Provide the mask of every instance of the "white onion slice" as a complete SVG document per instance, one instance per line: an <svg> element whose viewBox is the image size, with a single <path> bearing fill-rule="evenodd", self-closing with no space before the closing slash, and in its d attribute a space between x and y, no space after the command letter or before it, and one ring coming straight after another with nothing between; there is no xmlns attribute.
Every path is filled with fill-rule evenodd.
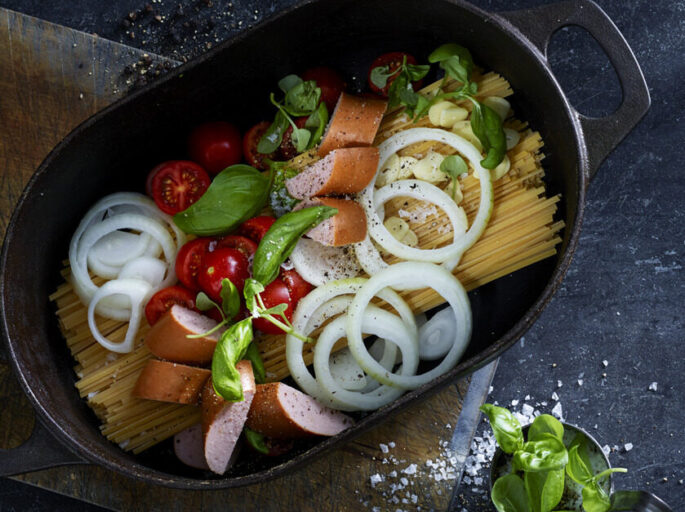
<svg viewBox="0 0 685 512"><path fill-rule="evenodd" d="M357 292L348 309L346 328L348 345L355 358L365 372L383 384L398 386L407 389L414 389L430 381L454 367L467 345L471 335L472 321L470 307L467 295L461 283L445 267L423 262L402 262L391 266L368 280ZM381 290L399 285L404 289L419 289L430 287L439 293L449 304L453 313L456 326L456 332L450 350L442 361L434 368L420 375L410 376L387 372L368 352L363 341L363 330L364 312L372 299Z"/></svg>
<svg viewBox="0 0 685 512"><path fill-rule="evenodd" d="M363 389L367 386L367 381L366 376L361 368L356 361L347 347L329 355L329 361L328 365L333 379L344 389L350 391L359 391Z"/></svg>
<svg viewBox="0 0 685 512"><path fill-rule="evenodd" d="M456 335L456 327L454 314L449 307L438 312L429 320L419 328L419 355L422 360L436 360L441 358L447 354L452 346Z"/></svg>
<svg viewBox="0 0 685 512"><path fill-rule="evenodd" d="M302 238L297 243L290 256L290 260L301 277L315 286L321 286L327 282L355 277L361 273L361 269L350 249L346 247L339 247L325 246L314 240Z"/></svg>
<svg viewBox="0 0 685 512"><path fill-rule="evenodd" d="M363 241L354 245L356 257L360 265L368 275L373 275L388 267L388 265L382 258L379 252L370 240L368 233Z"/></svg>
<svg viewBox="0 0 685 512"><path fill-rule="evenodd" d="M151 285L153 292L158 290L163 280L168 266L162 261L158 259L144 256L141 256L124 265L115 277L118 279L139 279L144 281ZM98 307L98 311L105 308L110 312L121 310L123 316L130 315L130 301L124 296L115 294L102 298L99 303Z"/></svg>
<svg viewBox="0 0 685 512"><path fill-rule="evenodd" d="M145 281L138 279L116 279L106 283L95 292L88 308L88 323L92 334L96 341L108 350L119 353L127 353L132 351L134 346L134 338L139 329L143 305L149 298L152 292L152 286ZM115 295L122 295L128 297L129 314L129 322L124 340L120 342L114 342L105 337L98 329L95 319L95 312L98 304L102 299Z"/></svg>
<svg viewBox="0 0 685 512"><path fill-rule="evenodd" d="M405 389L385 385L367 393L356 392L345 389L333 378L329 364L330 351L337 340L345 336L346 315L341 315L325 327L318 339L314 356L314 366L318 382L323 393L327 399L324 403L338 409L347 410L374 410L397 398L403 393ZM418 351L411 338L410 333L405 328L402 321L399 317L369 304L363 315L362 327L364 332L392 340L401 350L403 363L399 374L406 376L410 376L414 374L418 365Z"/></svg>
<svg viewBox="0 0 685 512"><path fill-rule="evenodd" d="M379 363L382 367L389 371L392 370L395 365L401 361L401 354L398 350L395 344L388 340L378 338L373 342L369 348L369 352ZM367 377L367 386L361 390L363 393L367 393L376 389L382 384L368 376Z"/></svg>
<svg viewBox="0 0 685 512"><path fill-rule="evenodd" d="M106 234L95 243L89 252L87 258L88 268L95 274L106 279L115 279L124 264L144 254L148 248L151 239L150 235L146 233L136 234L124 231L117 230Z"/></svg>

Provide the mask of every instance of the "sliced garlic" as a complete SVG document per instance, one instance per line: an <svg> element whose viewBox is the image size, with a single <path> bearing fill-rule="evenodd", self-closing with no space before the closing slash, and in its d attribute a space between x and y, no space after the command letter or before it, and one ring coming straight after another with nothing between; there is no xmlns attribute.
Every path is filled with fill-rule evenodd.
<svg viewBox="0 0 685 512"><path fill-rule="evenodd" d="M430 107L428 112L430 123L436 126L441 126L441 116L443 111L450 108L454 108L455 106L452 102L446 101L440 101Z"/></svg>
<svg viewBox="0 0 685 512"><path fill-rule="evenodd" d="M440 116L440 126L447 128L451 128L456 122L465 120L468 117L469 113L466 109L459 107L446 108L448 109L443 110Z"/></svg>
<svg viewBox="0 0 685 512"><path fill-rule="evenodd" d="M401 241L404 244L411 247L415 247L418 246L419 241L417 236L414 231L410 229Z"/></svg>
<svg viewBox="0 0 685 512"><path fill-rule="evenodd" d="M452 132L462 137L473 144L478 150L478 151L482 151L482 146L479 140L475 135L472 130L470 120L465 120L463 121L459 121L454 124L451 129Z"/></svg>
<svg viewBox="0 0 685 512"><path fill-rule="evenodd" d="M509 102L505 99L497 96L491 96L483 99L483 104L484 104L496 112L503 121L507 118L511 107Z"/></svg>
<svg viewBox="0 0 685 512"><path fill-rule="evenodd" d="M508 128L504 128L504 132L506 139L507 152L513 148L519 143L520 139L520 135L518 131Z"/></svg>
<svg viewBox="0 0 685 512"><path fill-rule="evenodd" d="M405 236L410 230L410 228L407 222L399 217L395 216L391 216L384 221L384 225L386 229L390 232L393 237L399 241L402 241Z"/></svg>
<svg viewBox="0 0 685 512"><path fill-rule="evenodd" d="M442 182L448 179L448 176L440 170L440 166L445 157L441 154L430 150L427 155L416 163L413 169L415 177L422 180L433 184Z"/></svg>

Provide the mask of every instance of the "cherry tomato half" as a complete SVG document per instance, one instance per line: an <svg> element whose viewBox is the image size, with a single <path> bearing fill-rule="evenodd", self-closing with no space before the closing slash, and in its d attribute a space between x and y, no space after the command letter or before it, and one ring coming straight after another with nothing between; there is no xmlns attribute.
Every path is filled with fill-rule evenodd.
<svg viewBox="0 0 685 512"><path fill-rule="evenodd" d="M239 233L244 236L247 237L255 242L259 243L266 233L276 220L276 218L271 216L258 216L247 220L239 228Z"/></svg>
<svg viewBox="0 0 685 512"><path fill-rule="evenodd" d="M201 289L213 300L220 304L221 300L221 284L223 279L227 278L234 284L238 291L242 292L245 280L249 277L248 264L248 260L240 250L231 248L218 248L211 252L207 252L202 259L202 264L197 278Z"/></svg>
<svg viewBox="0 0 685 512"><path fill-rule="evenodd" d="M160 290L152 296L145 307L145 313L147 321L150 325L154 325L166 312L170 310L172 306L176 304L195 310L195 294L183 286L175 285Z"/></svg>
<svg viewBox="0 0 685 512"><path fill-rule="evenodd" d="M264 161L265 159L269 159L273 160L275 153L267 154L258 153L257 148L260 140L271 124L269 121L263 121L250 128L243 138L243 155L248 164L258 169L263 170L267 169L268 165Z"/></svg>
<svg viewBox="0 0 685 512"><path fill-rule="evenodd" d="M238 235L227 235L217 241L214 249L227 248L231 248L239 250L248 260L252 258L259 245L249 238Z"/></svg>
<svg viewBox="0 0 685 512"><path fill-rule="evenodd" d="M172 215L184 210L199 199L209 187L211 181L209 176L205 170L194 162L176 160L163 162L150 171L146 185L146 191L154 200L159 209L168 214Z"/></svg>
<svg viewBox="0 0 685 512"><path fill-rule="evenodd" d="M197 278L202 262L203 257L209 250L210 244L215 240L212 238L204 237L192 240L183 245L179 251L176 259L175 268L176 274L180 282L185 286L191 290L200 290Z"/></svg>
<svg viewBox="0 0 685 512"><path fill-rule="evenodd" d="M367 81L371 90L376 93L387 98L390 86L397 76L395 75L389 77L384 88L377 87L371 80L371 72L374 68L382 66L388 66L388 73L397 70L402 64L404 58L406 55L406 63L414 65L417 63L416 59L410 54L403 52L390 52L377 57L372 63L369 69ZM422 81L412 82L414 90L418 90L421 87Z"/></svg>
<svg viewBox="0 0 685 512"><path fill-rule="evenodd" d="M296 156L299 153L292 140L292 136L293 130L292 126L289 126L283 135L281 144L278 149L278 155L281 160L289 160ZM298 128L304 128L308 117L297 117L294 121Z"/></svg>
<svg viewBox="0 0 685 512"><path fill-rule="evenodd" d="M240 163L242 159L242 136L236 127L226 122L219 121L207 123L197 126L191 133L188 140L188 151L192 160L198 163L212 175L216 174L229 166Z"/></svg>
<svg viewBox="0 0 685 512"><path fill-rule="evenodd" d="M294 308L288 288L283 280L277 278L265 288L265 289L260 295L267 309L283 303L287 304L288 306L284 313L288 320L292 319ZM283 334L282 330L264 318L257 318L253 320L253 327L265 333L272 334ZM276 318L282 320L277 314Z"/></svg>
<svg viewBox="0 0 685 512"><path fill-rule="evenodd" d="M345 82L338 72L328 67L317 67L306 70L301 77L304 81L314 80L321 91L321 99L326 105L330 114L333 110L340 95L346 88Z"/></svg>
<svg viewBox="0 0 685 512"><path fill-rule="evenodd" d="M293 304L293 308L296 308L299 301L313 289L313 286L302 278L297 271L290 269L292 270L281 270L279 278L284 281L290 293L291 300Z"/></svg>

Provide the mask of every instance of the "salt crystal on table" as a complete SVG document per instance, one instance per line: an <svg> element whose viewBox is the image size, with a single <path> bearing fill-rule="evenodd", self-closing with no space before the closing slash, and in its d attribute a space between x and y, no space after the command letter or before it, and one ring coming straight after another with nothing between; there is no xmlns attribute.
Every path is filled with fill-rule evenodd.
<svg viewBox="0 0 685 512"><path fill-rule="evenodd" d="M564 385L563 384L561 380L558 380L557 383L557 387L560 388Z"/></svg>
<svg viewBox="0 0 685 512"><path fill-rule="evenodd" d="M376 474L370 476L370 481L372 488L374 488L376 484L377 484L383 481L383 477L380 474L376 473Z"/></svg>
<svg viewBox="0 0 685 512"><path fill-rule="evenodd" d="M603 360L602 363L604 367L608 367L608 363L609 364L607 360Z"/></svg>
<svg viewBox="0 0 685 512"><path fill-rule="evenodd" d="M583 379L578 379L578 381L577 381L579 386L582 386L583 384Z"/></svg>
<svg viewBox="0 0 685 512"><path fill-rule="evenodd" d="M657 386L658 386L657 382L653 382L649 385L648 390L651 391L656 392L657 390Z"/></svg>
<svg viewBox="0 0 685 512"><path fill-rule="evenodd" d="M511 401L511 406L515 407L516 406L519 404L519 400L514 399L514 400Z"/></svg>
<svg viewBox="0 0 685 512"><path fill-rule="evenodd" d="M389 473L389 476L393 478L396 478L397 476L397 472L393 470L393 471Z"/></svg>
<svg viewBox="0 0 685 512"><path fill-rule="evenodd" d="M555 392L553 392L551 396L551 399L555 401L558 401L559 399L559 397L557 393Z"/></svg>
<svg viewBox="0 0 685 512"><path fill-rule="evenodd" d="M388 444L390 448L395 448L396 445L395 442L389 442Z"/></svg>
<svg viewBox="0 0 685 512"><path fill-rule="evenodd" d="M628 452L632 450L634 446L632 443L626 443L624 446L625 451Z"/></svg>
<svg viewBox="0 0 685 512"><path fill-rule="evenodd" d="M610 454L611 450L609 446L610 445L604 445L602 448L603 453L608 456Z"/></svg>
<svg viewBox="0 0 685 512"><path fill-rule="evenodd" d="M404 473L410 475L415 474L417 469L417 465L415 464L410 464L408 467L401 471Z"/></svg>
<svg viewBox="0 0 685 512"><path fill-rule="evenodd" d="M405 486L409 484L409 482L407 478L406 477L402 477L400 480L401 483Z"/></svg>
<svg viewBox="0 0 685 512"><path fill-rule="evenodd" d="M379 446L382 452L384 453L388 453L389 450L387 445L383 443L380 443Z"/></svg>
<svg viewBox="0 0 685 512"><path fill-rule="evenodd" d="M552 414L559 419L563 421L563 413L562 406L560 402L557 402L557 403L552 410Z"/></svg>
<svg viewBox="0 0 685 512"><path fill-rule="evenodd" d="M534 411L534 409L531 405L527 404L523 404L521 412L525 415L528 416L532 415Z"/></svg>

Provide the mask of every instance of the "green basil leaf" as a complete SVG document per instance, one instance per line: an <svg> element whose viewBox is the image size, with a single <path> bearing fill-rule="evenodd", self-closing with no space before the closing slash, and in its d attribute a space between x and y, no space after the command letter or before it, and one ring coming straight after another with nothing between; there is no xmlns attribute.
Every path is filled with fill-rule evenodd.
<svg viewBox="0 0 685 512"><path fill-rule="evenodd" d="M583 509L587 512L608 512L611 507L610 498L606 492L597 482L592 481L582 489L582 503Z"/></svg>
<svg viewBox="0 0 685 512"><path fill-rule="evenodd" d="M203 311L207 311L213 308L222 309L203 292L198 292L195 301L195 305L198 310Z"/></svg>
<svg viewBox="0 0 685 512"><path fill-rule="evenodd" d="M288 307L286 303L282 303L267 309L263 310L261 313L262 316L271 315L280 315L284 313Z"/></svg>
<svg viewBox="0 0 685 512"><path fill-rule="evenodd" d="M406 64L405 68L406 72L409 76L411 82L415 82L420 80L425 77L430 70L430 65L418 65Z"/></svg>
<svg viewBox="0 0 685 512"><path fill-rule="evenodd" d="M256 299L256 295L262 293L265 289L264 285L255 279L249 277L245 282L243 292L245 300L246 307L252 312L257 308Z"/></svg>
<svg viewBox="0 0 685 512"><path fill-rule="evenodd" d="M282 142L283 136L289 125L288 119L283 112L279 109L276 114L274 120L267 130L260 139L257 146L257 152L264 154L270 154L276 151Z"/></svg>
<svg viewBox="0 0 685 512"><path fill-rule="evenodd" d="M572 480L581 485L584 485L592 479L591 467L583 460L579 453L579 446L575 445L570 448L568 452L568 463L566 467L566 473Z"/></svg>
<svg viewBox="0 0 685 512"><path fill-rule="evenodd" d="M457 57L452 57L448 59L441 62L440 65L445 71L447 75L453 78L462 83L466 84L469 80L470 72L463 64L461 60Z"/></svg>
<svg viewBox="0 0 685 512"><path fill-rule="evenodd" d="M478 138L483 148L486 152L486 158L480 162L483 167L489 169L494 169L503 159L506 153L506 139L502 125L502 121L498 114L490 108L473 100L474 106L471 116L471 126L474 133Z"/></svg>
<svg viewBox="0 0 685 512"><path fill-rule="evenodd" d="M298 117L311 114L317 108L321 94L321 89L317 86L315 81L306 81L295 86L286 93L283 107L290 115Z"/></svg>
<svg viewBox="0 0 685 512"><path fill-rule="evenodd" d="M535 418L535 419L528 429L527 438L530 441L538 440L543 433L549 433L556 437L563 442L564 429L562 424L554 417L548 414L544 414Z"/></svg>
<svg viewBox="0 0 685 512"><path fill-rule="evenodd" d="M396 74L402 70L398 68L392 71L393 72L389 71L389 65L387 65L374 67L371 71L370 76L370 80L377 88L383 89L387 84L388 79L392 76Z"/></svg>
<svg viewBox="0 0 685 512"><path fill-rule="evenodd" d="M307 148L311 137L311 133L308 129L304 128L294 128L292 133L291 138L295 146L298 153L304 152Z"/></svg>
<svg viewBox="0 0 685 512"><path fill-rule="evenodd" d="M257 451L263 454L268 454L269 450L265 442L265 439L263 435L246 427L244 427L245 438L249 445Z"/></svg>
<svg viewBox="0 0 685 512"><path fill-rule="evenodd" d="M519 422L510 411L505 408L495 406L491 404L485 404L479 409L483 412L488 415L489 420L496 439L499 446L505 453L512 454L523 446L524 443L522 430Z"/></svg>
<svg viewBox="0 0 685 512"><path fill-rule="evenodd" d="M240 309L240 296L238 291L234 284L227 278L222 279L222 287L220 293L222 301L222 310L226 318L231 319L237 315Z"/></svg>
<svg viewBox="0 0 685 512"><path fill-rule="evenodd" d="M326 219L338 213L337 209L325 206L316 206L288 213L276 220L261 240L253 259L253 277L265 286L271 283L277 276L281 265L289 256L300 237Z"/></svg>
<svg viewBox="0 0 685 512"><path fill-rule="evenodd" d="M610 475L614 473L626 473L628 469L624 468L609 468L593 476L592 478L599 483Z"/></svg>
<svg viewBox="0 0 685 512"><path fill-rule="evenodd" d="M321 102L317 110L308 117L304 127L309 129L312 134L307 149L310 149L319 143L328 123L329 117L327 108L325 103Z"/></svg>
<svg viewBox="0 0 685 512"><path fill-rule="evenodd" d="M524 483L528 499L531 506L532 512L550 512L558 505L562 498L564 487L564 469L542 472L524 472Z"/></svg>
<svg viewBox="0 0 685 512"><path fill-rule="evenodd" d="M252 319L246 318L230 327L222 334L216 347L212 361L212 379L215 391L219 395L226 401L240 401L244 400L240 375L236 367L236 363L241 360L253 338Z"/></svg>
<svg viewBox="0 0 685 512"><path fill-rule="evenodd" d="M568 448L569 454L571 449L575 446L577 446L577 453L583 463L588 470L589 473L592 473L593 467L589 455L589 445L587 437L582 433L578 432L571 443Z"/></svg>
<svg viewBox="0 0 685 512"><path fill-rule="evenodd" d="M242 164L227 167L217 175L205 193L190 207L174 216L174 222L182 231L200 236L210 236L223 234L235 228L247 219L256 215L266 203L269 191L270 179L252 167Z"/></svg>
<svg viewBox="0 0 685 512"><path fill-rule="evenodd" d="M266 382L266 374L264 364L256 344L253 340L249 345L245 353L244 358L250 361L252 365L253 372L255 379L256 383L261 384Z"/></svg>
<svg viewBox="0 0 685 512"><path fill-rule="evenodd" d="M272 178L269 196L269 201L271 208L276 216L280 216L292 210L299 201L291 196L287 190L285 182L299 173L297 170L289 167L283 162L270 162L270 170Z"/></svg>
<svg viewBox="0 0 685 512"><path fill-rule="evenodd" d="M278 85L282 92L287 94L290 90L299 85L303 83L303 80L298 76L294 74L290 74L279 80Z"/></svg>
<svg viewBox="0 0 685 512"><path fill-rule="evenodd" d="M391 108L402 104L402 101L401 97L402 91L407 91L407 89L411 87L409 82L406 76L402 72L391 84L388 90L388 107Z"/></svg>
<svg viewBox="0 0 685 512"><path fill-rule="evenodd" d="M460 175L468 172L468 166L462 157L458 155L450 155L445 158L442 162L440 166L440 171L448 175L455 181Z"/></svg>
<svg viewBox="0 0 685 512"><path fill-rule="evenodd" d="M531 509L528 500L523 480L518 476L514 474L508 474L496 480L491 491L491 498L494 505L498 512L530 512Z"/></svg>
<svg viewBox="0 0 685 512"><path fill-rule="evenodd" d="M468 49L454 43L448 43L439 47L430 54L428 58L430 63L440 63L440 67L444 69L449 75L466 84L469 80L474 66L472 57Z"/></svg>
<svg viewBox="0 0 685 512"><path fill-rule="evenodd" d="M514 453L513 460L514 467L527 472L550 471L564 468L568 462L568 454L563 442L558 439L553 435L548 433L543 433L538 440L526 442L523 446Z"/></svg>

